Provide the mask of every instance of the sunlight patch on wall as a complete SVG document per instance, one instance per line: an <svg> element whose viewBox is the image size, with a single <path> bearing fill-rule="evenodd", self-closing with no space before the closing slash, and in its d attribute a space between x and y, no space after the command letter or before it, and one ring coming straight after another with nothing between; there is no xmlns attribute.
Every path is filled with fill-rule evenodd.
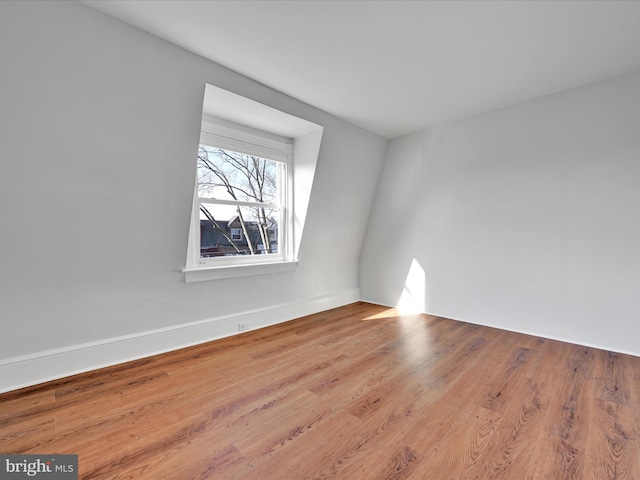
<svg viewBox="0 0 640 480"><path fill-rule="evenodd" d="M424 270L417 260L413 259L408 273L405 282L402 293L397 303L397 309L402 314L410 314L421 313L426 310L426 283Z"/></svg>

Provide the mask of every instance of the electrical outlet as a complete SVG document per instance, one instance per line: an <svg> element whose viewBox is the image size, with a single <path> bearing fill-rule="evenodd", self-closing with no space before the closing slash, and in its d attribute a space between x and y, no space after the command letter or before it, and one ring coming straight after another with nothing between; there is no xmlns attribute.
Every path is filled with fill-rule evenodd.
<svg viewBox="0 0 640 480"><path fill-rule="evenodd" d="M246 331L250 329L251 325L249 321L245 322L242 322L238 323L238 330L239 332Z"/></svg>

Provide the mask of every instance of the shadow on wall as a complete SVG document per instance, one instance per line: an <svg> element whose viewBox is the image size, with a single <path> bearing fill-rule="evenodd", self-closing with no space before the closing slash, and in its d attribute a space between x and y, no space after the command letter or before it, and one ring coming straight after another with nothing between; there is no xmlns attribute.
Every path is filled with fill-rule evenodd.
<svg viewBox="0 0 640 480"><path fill-rule="evenodd" d="M426 285L425 272L419 262L414 258L411 263L401 294L396 304L398 311L402 314L411 314L426 312Z"/></svg>

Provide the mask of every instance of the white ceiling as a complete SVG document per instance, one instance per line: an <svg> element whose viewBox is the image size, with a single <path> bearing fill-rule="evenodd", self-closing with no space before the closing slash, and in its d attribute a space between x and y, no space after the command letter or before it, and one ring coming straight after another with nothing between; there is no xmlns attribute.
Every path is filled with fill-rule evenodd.
<svg viewBox="0 0 640 480"><path fill-rule="evenodd" d="M640 69L640 2L636 1L317 1L85 0L84 3L325 111L390 138Z"/></svg>

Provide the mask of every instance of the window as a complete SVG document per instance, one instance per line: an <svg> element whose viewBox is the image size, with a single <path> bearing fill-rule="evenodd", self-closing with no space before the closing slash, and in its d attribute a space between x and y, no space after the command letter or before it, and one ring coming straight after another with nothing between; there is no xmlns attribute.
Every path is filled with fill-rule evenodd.
<svg viewBox="0 0 640 480"><path fill-rule="evenodd" d="M231 233L232 241L242 241L242 229L235 228L231 228ZM201 241L201 246L202 244L202 239ZM202 250L202 245L201 248Z"/></svg>
<svg viewBox="0 0 640 480"><path fill-rule="evenodd" d="M203 267L229 266L283 261L287 260L290 225L290 179L292 147L290 139L278 136L207 116L203 119L201 136L197 159L197 185L194 202L194 223L198 230L195 238L199 239L199 245L193 252L198 256L193 260L196 265Z"/></svg>
<svg viewBox="0 0 640 480"><path fill-rule="evenodd" d="M201 252L210 252L213 247L223 256L267 254L278 254L278 226L283 223L281 217L284 212L283 187L286 176L286 164L257 156L201 144L199 147L197 177L199 210L201 230L200 240L201 258L211 258ZM275 235L269 234L275 231Z"/></svg>
<svg viewBox="0 0 640 480"><path fill-rule="evenodd" d="M296 268L298 252L303 234L311 191L324 127L207 83L204 93L198 154L193 159L198 165L185 267L183 271L187 283L261 274L291 271ZM254 162L264 181L262 192L251 190L246 173L251 177L251 170L237 165L245 165L250 166Z"/></svg>

